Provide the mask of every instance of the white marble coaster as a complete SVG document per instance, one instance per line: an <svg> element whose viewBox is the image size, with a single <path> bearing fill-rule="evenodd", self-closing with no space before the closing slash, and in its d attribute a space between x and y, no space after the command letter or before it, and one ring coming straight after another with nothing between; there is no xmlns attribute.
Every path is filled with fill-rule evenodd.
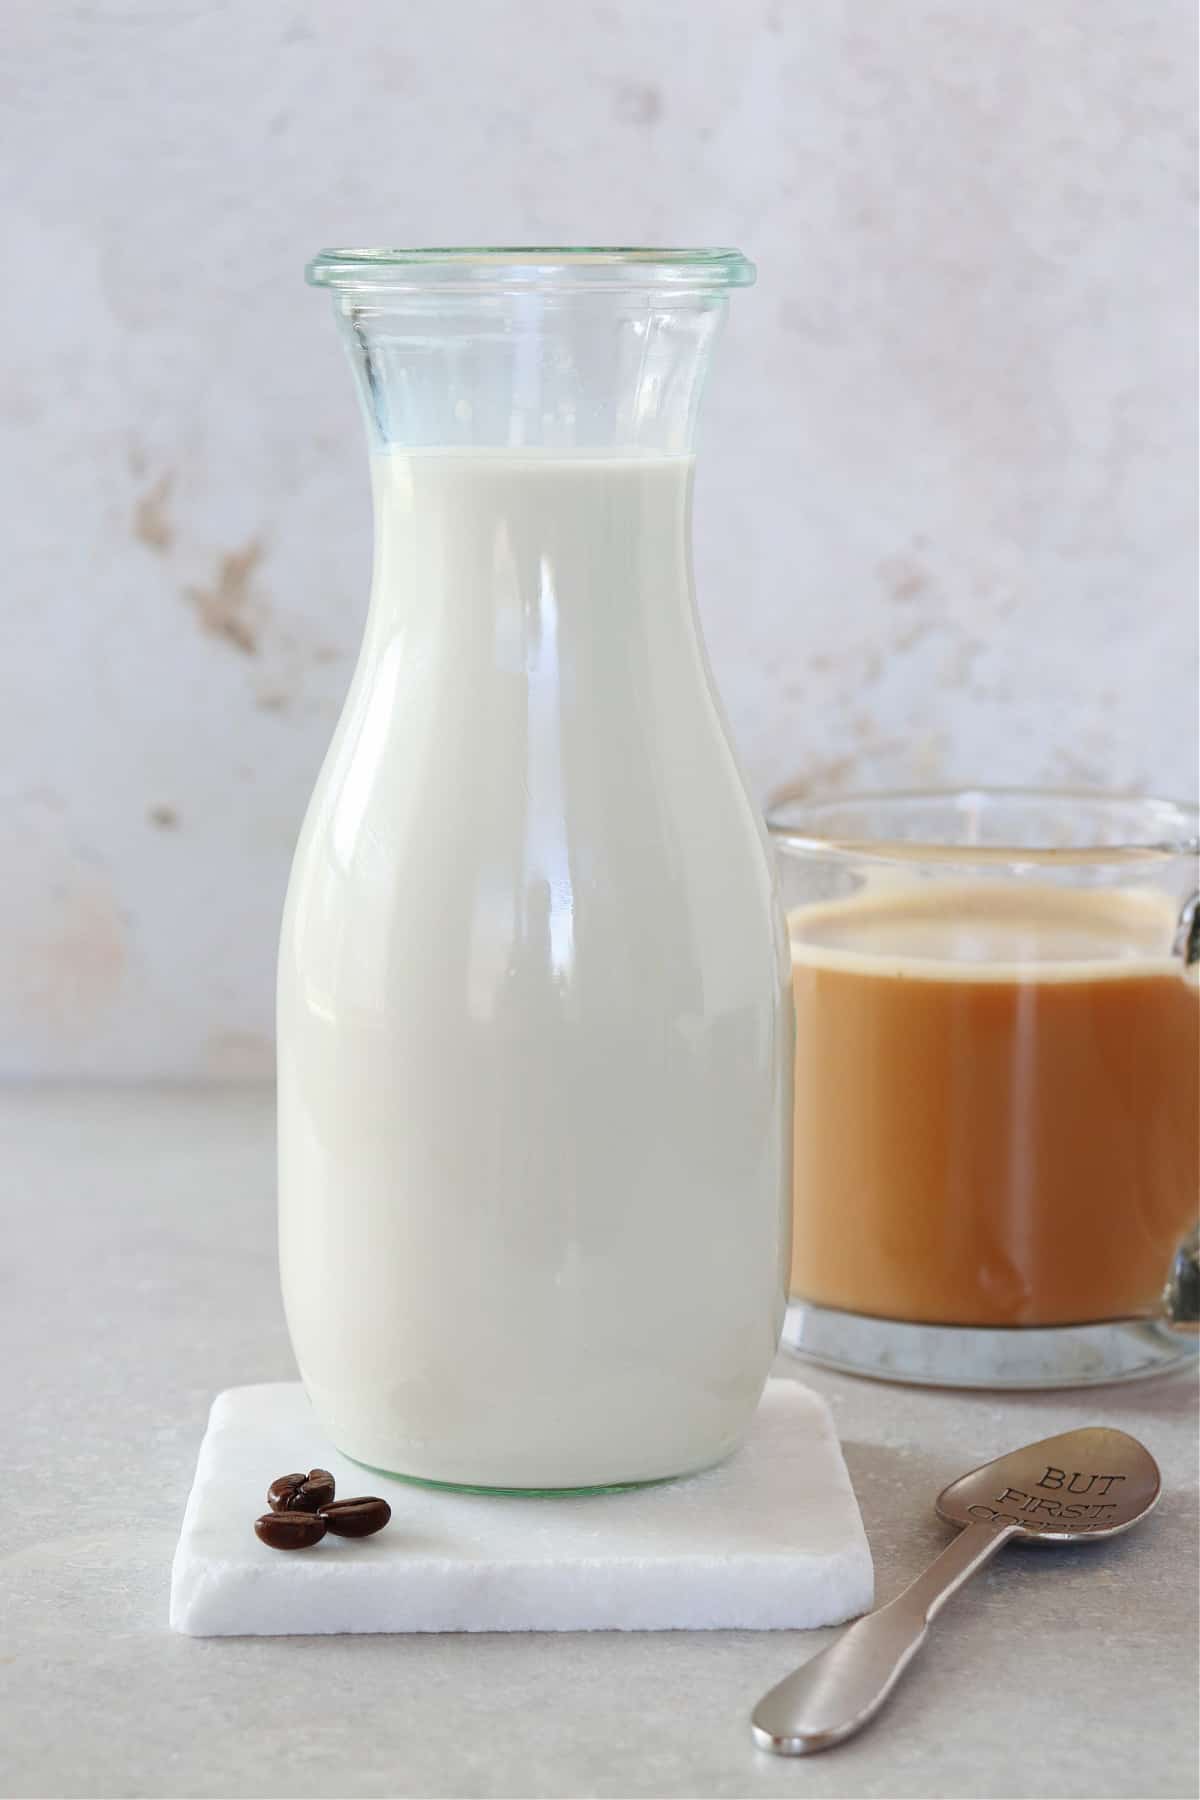
<svg viewBox="0 0 1200 1800"><path fill-rule="evenodd" d="M867 1540L828 1408L819 1396L790 1379L773 1379L741 1450L723 1465L700 1475L641 1490L563 1499L479 1496L424 1489L365 1471L329 1447L298 1383L233 1388L215 1398L172 1570L170 1622L175 1630L197 1636L331 1633L626 1629L807 1628L842 1622L872 1606L873 1572ZM356 1541L327 1537L310 1551L280 1552L260 1544L252 1530L270 1480L283 1472L315 1465L332 1470L340 1496L381 1493L394 1509L391 1524L375 1537Z"/></svg>

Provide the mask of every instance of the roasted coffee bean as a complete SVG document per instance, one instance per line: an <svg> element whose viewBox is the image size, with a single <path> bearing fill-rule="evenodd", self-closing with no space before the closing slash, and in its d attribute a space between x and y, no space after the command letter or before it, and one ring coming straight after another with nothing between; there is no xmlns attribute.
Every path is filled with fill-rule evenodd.
<svg viewBox="0 0 1200 1800"><path fill-rule="evenodd" d="M287 1510L294 1495L304 1483L305 1477L301 1471L281 1476L272 1482L267 1492L267 1500L272 1511L282 1511Z"/></svg>
<svg viewBox="0 0 1200 1800"><path fill-rule="evenodd" d="M317 1514L301 1510L267 1512L255 1521L254 1528L259 1540L271 1547L283 1550L306 1549L316 1544L326 1535L327 1523Z"/></svg>
<svg viewBox="0 0 1200 1800"><path fill-rule="evenodd" d="M318 1518L324 1521L331 1533L342 1537L357 1538L373 1534L388 1524L391 1516L391 1507L382 1497L362 1496L341 1500L321 1507Z"/></svg>
<svg viewBox="0 0 1200 1800"><path fill-rule="evenodd" d="M320 1507L333 1501L335 1492L334 1477L326 1470L314 1468L307 1475L297 1472L279 1477L270 1486L267 1496L269 1505L274 1512L295 1511L315 1513Z"/></svg>

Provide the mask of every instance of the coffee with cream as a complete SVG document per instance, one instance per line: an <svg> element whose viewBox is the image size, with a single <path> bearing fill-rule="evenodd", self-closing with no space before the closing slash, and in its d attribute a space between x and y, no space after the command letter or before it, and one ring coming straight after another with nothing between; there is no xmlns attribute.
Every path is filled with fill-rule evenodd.
<svg viewBox="0 0 1200 1800"><path fill-rule="evenodd" d="M1162 895L1002 883L918 886L910 883L801 909L789 916L798 1029L795 1117L795 1225L791 1292L818 1305L889 1319L975 1326L1041 1326L1138 1317L1156 1312L1174 1255L1196 1215L1199 1149L1200 994L1169 950L1174 909Z"/></svg>

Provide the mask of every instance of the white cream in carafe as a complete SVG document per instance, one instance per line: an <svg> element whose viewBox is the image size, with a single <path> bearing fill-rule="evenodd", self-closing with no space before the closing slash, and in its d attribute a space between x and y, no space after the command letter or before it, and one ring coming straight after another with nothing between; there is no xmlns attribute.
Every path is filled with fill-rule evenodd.
<svg viewBox="0 0 1200 1800"><path fill-rule="evenodd" d="M358 1461L422 1478L503 1487L573 1487L653 1478L712 1463L736 1444L763 1387L783 1315L790 1207L791 1009L786 941L776 928L768 858L719 713L695 620L688 547L692 460L687 457L433 450L375 455L377 557L364 651L297 848L278 972L281 1246L285 1307L303 1378L335 1443Z"/></svg>

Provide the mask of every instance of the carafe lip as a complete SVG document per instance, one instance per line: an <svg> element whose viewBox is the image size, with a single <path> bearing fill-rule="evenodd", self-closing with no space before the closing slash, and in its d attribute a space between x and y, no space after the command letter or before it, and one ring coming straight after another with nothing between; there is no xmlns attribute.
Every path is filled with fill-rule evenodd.
<svg viewBox="0 0 1200 1800"><path fill-rule="evenodd" d="M321 249L307 265L306 276L311 285L358 293L413 293L435 291L518 291L529 288L565 290L712 293L753 284L756 268L738 249L632 246L462 246L417 248L379 247Z"/></svg>

